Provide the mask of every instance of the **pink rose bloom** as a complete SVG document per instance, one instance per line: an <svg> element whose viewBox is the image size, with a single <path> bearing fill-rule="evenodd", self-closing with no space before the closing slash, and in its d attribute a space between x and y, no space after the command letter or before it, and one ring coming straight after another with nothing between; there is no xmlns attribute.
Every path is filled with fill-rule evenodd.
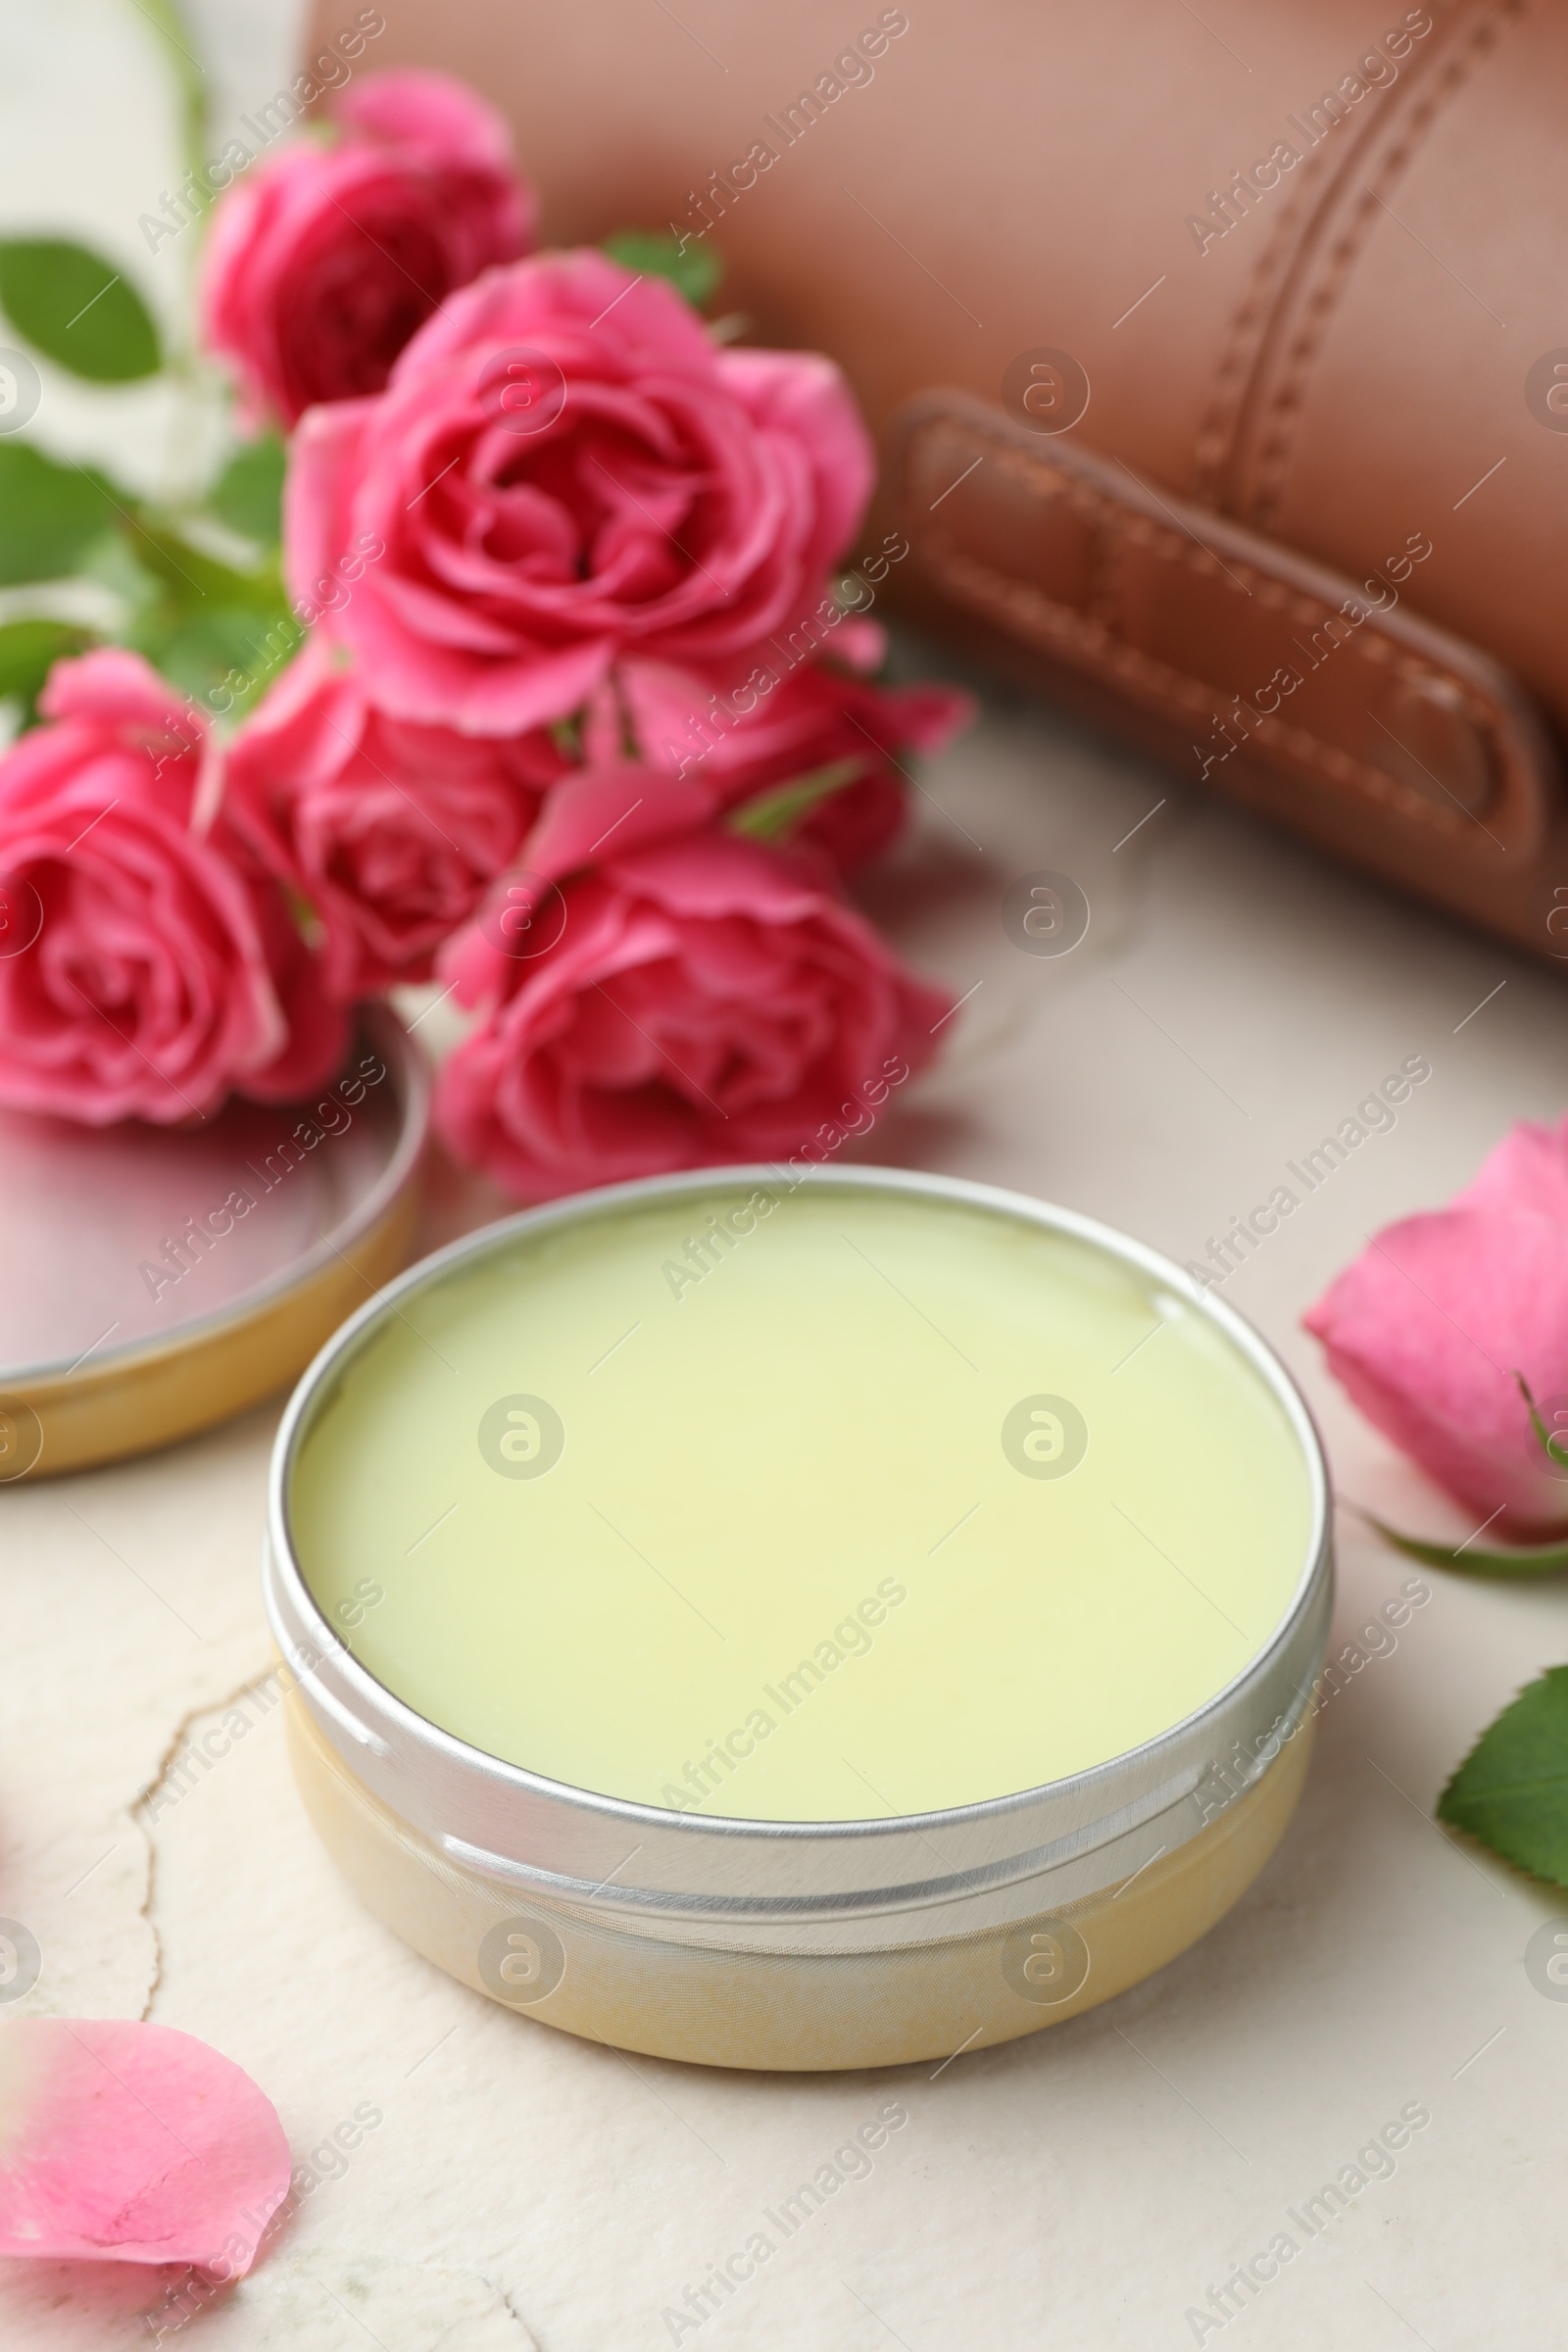
<svg viewBox="0 0 1568 2352"><path fill-rule="evenodd" d="M531 249L535 230L535 198L514 169L509 133L500 116L460 82L434 73L401 69L366 75L332 103L331 118L342 135L328 149L305 139L255 165L219 202L204 264L201 300L204 339L233 365L249 411L259 416L270 412L290 427L310 405L377 393L410 337L449 295L494 264L514 259Z"/></svg>
<svg viewBox="0 0 1568 2352"><path fill-rule="evenodd" d="M1535 1433L1514 1374L1524 1375L1550 1433L1568 1435L1568 1126L1515 1125L1492 1152L1474 1182L1445 1210L1413 1216L1385 1229L1305 1316L1306 1327L1325 1345L1330 1368L1365 1416L1479 1519L1501 1511L1491 1540L1526 1542L1568 1527L1568 1464L1555 1472Z"/></svg>
<svg viewBox="0 0 1568 2352"><path fill-rule="evenodd" d="M611 758L618 725L627 714L649 761L701 781L717 806L734 808L764 793L833 766L853 764L858 771L811 809L790 836L792 846L816 850L841 873L854 872L887 850L902 831L907 806L905 759L941 749L974 715L971 698L953 689L921 686L889 691L817 662L800 664L782 674L755 667L745 684L715 693L701 680L663 665L631 662L623 665L591 706L584 739L591 756ZM763 690L757 683L764 675L775 681Z"/></svg>
<svg viewBox="0 0 1568 2352"><path fill-rule="evenodd" d="M934 1033L952 999L908 975L875 932L825 886L814 868L787 854L711 830L667 831L689 813L691 789L642 770L559 787L524 857L531 875L565 873L545 952L529 958L501 952L493 923L482 921L456 940L441 961L464 1003L482 1004L485 1020L447 1062L437 1086L436 1120L450 1147L527 1200L660 1171L793 1154L865 1121L865 1090L891 1086L933 1058ZM614 837L623 847L588 871L571 872L612 808L615 789L628 810Z"/></svg>
<svg viewBox="0 0 1568 2352"><path fill-rule="evenodd" d="M564 770L564 757L543 732L510 741L461 736L450 730L391 718L368 703L356 677L335 667L328 651L317 637L233 739L225 761L224 811L263 866L309 906L319 923L322 977L328 995L346 1004L396 983L428 978L435 949L473 914L490 883L512 864L538 812L541 791Z"/></svg>
<svg viewBox="0 0 1568 2352"><path fill-rule="evenodd" d="M0 1103L100 1124L130 1116L169 1124L211 1112L232 1088L260 1102L292 1100L333 1076L347 1048L346 1017L322 998L316 969L275 889L194 821L211 754L204 723L136 655L105 649L57 664L38 706L52 722L25 735L0 760L0 896L14 947L0 957Z"/></svg>
<svg viewBox="0 0 1568 2352"><path fill-rule="evenodd" d="M827 572L862 515L873 470L870 444L840 372L820 355L717 349L695 314L666 281L638 278L599 253L550 255L485 273L426 322L396 363L384 397L313 410L297 435L284 507L289 575L301 590L332 572L368 531L386 550L326 625L352 651L377 703L398 716L476 733L514 734L576 710L623 654L705 667L793 624L824 603Z"/></svg>

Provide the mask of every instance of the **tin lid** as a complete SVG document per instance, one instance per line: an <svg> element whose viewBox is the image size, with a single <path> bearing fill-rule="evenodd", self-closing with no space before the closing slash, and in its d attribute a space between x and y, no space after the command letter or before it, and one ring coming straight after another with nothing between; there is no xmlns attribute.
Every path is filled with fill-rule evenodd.
<svg viewBox="0 0 1568 2352"><path fill-rule="evenodd" d="M0 1259L7 1271L0 1306L0 1481L52 1474L160 1446L232 1415L288 1383L330 1332L404 1261L412 1233L417 1170L426 1128L428 1086L422 1054L388 1007L368 1006L339 1079L308 1102L286 1106L231 1101L197 1130L127 1122L96 1130L53 1117L0 1111Z"/></svg>
<svg viewBox="0 0 1568 2352"><path fill-rule="evenodd" d="M1118 1883L1196 1835L1260 1777L1300 1723L1323 1655L1331 1597L1328 1482L1320 1445L1304 1403L1278 1358L1248 1323L1160 1255L1084 1217L1017 1195L930 1175L866 1167L815 1171L811 1188L880 1190L989 1209L1100 1247L1208 1318L1249 1361L1281 1407L1300 1446L1310 1502L1310 1528L1295 1589L1277 1626L1233 1681L1196 1712L1140 1747L1065 1779L984 1802L899 1818L816 1823L751 1821L671 1811L576 1788L481 1752L416 1714L361 1665L310 1592L295 1552L289 1517L293 1472L312 1423L357 1352L425 1287L513 1247L517 1238L730 1183L742 1191L777 1182L777 1170L754 1167L704 1171L611 1188L551 1204L468 1236L411 1269L336 1333L300 1383L279 1432L272 1463L264 1578L270 1624L314 1725L359 1784L451 1862L537 1899L586 1907L643 1935L743 1947L850 1949L924 1940L1068 1906Z"/></svg>

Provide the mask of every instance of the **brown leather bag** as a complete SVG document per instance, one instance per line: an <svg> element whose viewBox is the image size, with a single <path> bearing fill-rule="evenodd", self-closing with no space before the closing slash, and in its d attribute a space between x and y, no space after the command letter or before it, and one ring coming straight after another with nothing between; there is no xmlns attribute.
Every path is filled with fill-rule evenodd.
<svg viewBox="0 0 1568 2352"><path fill-rule="evenodd" d="M823 346L845 366L884 442L880 524L901 523L915 552L888 580L905 605L1174 762L1342 856L1538 953L1568 959L1568 829L1554 738L1568 723L1568 10L1547 0L1448 0L1369 19L1363 0L906 0L854 17L822 0L765 13L734 0L581 0L556 9L512 0L381 0L388 25L365 63L433 63L464 74L509 109L554 242L593 241L621 225L665 226L723 251L727 301L750 315L756 340ZM336 0L318 0L317 36L331 36Z"/></svg>

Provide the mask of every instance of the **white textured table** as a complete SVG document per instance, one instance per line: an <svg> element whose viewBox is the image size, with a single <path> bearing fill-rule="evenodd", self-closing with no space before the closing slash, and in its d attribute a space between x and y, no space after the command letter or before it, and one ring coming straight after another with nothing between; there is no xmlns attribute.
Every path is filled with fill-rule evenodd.
<svg viewBox="0 0 1568 2352"><path fill-rule="evenodd" d="M158 1458L0 1495L0 1910L33 1929L46 1964L31 2005L66 2014L151 2016L203 2035L244 2064L277 2102L300 2163L359 2109L382 2119L304 2195L281 2242L236 2291L193 2299L165 2274L0 2263L0 2341L12 2352L104 2352L163 2337L191 2347L588 2352L669 2343L662 2316L890 2098L909 2122L687 2342L719 2347L1148 2351L1197 2340L1188 2310L1284 2231L1298 2250L1221 2334L1261 2352L1505 2351L1561 2340L1568 2010L1534 1991L1520 1963L1527 1937L1560 1903L1442 1833L1429 1812L1451 1763L1523 1680L1568 1655L1563 1595L1430 1580L1434 1597L1324 1711L1304 1803L1278 1855L1239 1907L1200 1947L1120 2001L1024 2042L885 2077L754 2079L622 2057L499 2011L439 1975L363 1913L316 1843L289 1782L276 1718L246 1697L269 1659L256 1578L271 1409ZM1327 1386L1298 1316L1373 1226L1454 1189L1513 1116L1557 1117L1565 1101L1562 983L1321 865L1310 855L1021 710L996 703L979 734L936 765L919 837L876 894L910 954L975 993L949 1063L884 1130L884 1155L1044 1194L1193 1257L1410 1053L1426 1054L1435 1074L1227 1286L1298 1370L1323 1422L1341 1492L1415 1524L1464 1531ZM163 185L160 110L133 23L102 0L65 0L0 34L4 220L78 220L135 264L125 185ZM1073 873L1095 909L1084 946L1059 962L1016 953L999 918L1006 882L1042 866ZM1302 2206L1406 2105L1431 2112L1396 2163L1309 2236ZM1343 1518L1339 1642L1407 1572ZM234 10L251 28L241 96L273 87L283 11ZM229 1749L206 1773L168 1777L171 1754L217 1725ZM39 417L63 446L89 446L87 407L63 397ZM128 448L157 425L148 395L125 394L115 429ZM496 1207L452 1187L434 1211L442 1234Z"/></svg>

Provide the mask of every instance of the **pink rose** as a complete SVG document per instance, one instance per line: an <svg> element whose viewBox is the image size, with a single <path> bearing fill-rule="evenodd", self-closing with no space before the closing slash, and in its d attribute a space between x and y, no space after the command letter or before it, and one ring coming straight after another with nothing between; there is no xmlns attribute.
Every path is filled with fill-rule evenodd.
<svg viewBox="0 0 1568 2352"><path fill-rule="evenodd" d="M196 819L211 757L204 722L135 655L105 649L56 665L39 707L52 722L23 737L0 761L0 907L12 945L0 957L0 1103L102 1124L131 1115L166 1124L207 1114L233 1088L259 1101L290 1100L331 1077L347 1050L346 1018L322 999L316 969L273 885L243 867Z"/></svg>
<svg viewBox="0 0 1568 2352"><path fill-rule="evenodd" d="M642 278L586 250L495 269L447 302L403 351L382 398L314 410L297 435L284 507L289 573L302 590L332 571L367 532L386 550L327 626L352 650L377 702L396 715L476 733L513 734L573 711L622 654L706 666L827 608L826 572L861 517L873 471L869 441L839 371L819 355L717 349L695 314L665 281Z"/></svg>
<svg viewBox="0 0 1568 2352"><path fill-rule="evenodd" d="M505 742L390 718L368 702L356 677L336 667L318 637L232 740L225 766L224 810L260 862L311 907L320 926L322 977L329 996L348 1004L395 983L428 978L436 947L472 915L489 884L512 863L538 811L541 791L565 769L564 757L544 733Z"/></svg>
<svg viewBox="0 0 1568 2352"><path fill-rule="evenodd" d="M1306 1327L1325 1345L1330 1368L1364 1414L1457 1500L1484 1519L1503 1510L1493 1539L1523 1542L1568 1527L1568 1463L1555 1471L1536 1434L1515 1375L1523 1374L1553 1436L1568 1432L1568 1126L1555 1129L1517 1124L1491 1153L1474 1182L1445 1210L1413 1216L1385 1229L1305 1316Z"/></svg>
<svg viewBox="0 0 1568 2352"><path fill-rule="evenodd" d="M786 854L713 831L660 832L691 813L693 789L650 773L621 773L560 786L523 856L532 875L547 878L573 865L620 798L628 812L614 835L622 850L567 879L538 925L545 952L529 957L502 953L494 920L483 920L455 941L441 961L464 1003L482 1004L485 1018L446 1064L438 1084L436 1119L451 1147L527 1200L662 1170L835 1149L894 1085L933 1057L933 1032L952 1001L906 972L874 931L825 887L815 870Z"/></svg>
<svg viewBox="0 0 1568 2352"><path fill-rule="evenodd" d="M973 714L971 698L951 688L921 687L887 690L813 661L783 671L760 665L728 691L706 689L703 681L663 665L632 662L623 664L591 705L584 739L591 756L612 757L617 727L628 719L650 762L701 781L717 806L736 808L760 794L832 767L853 765L859 770L814 807L790 836L792 845L822 853L839 873L855 872L892 845L906 816L906 771L898 756L939 750ZM868 651L879 652L880 630Z"/></svg>
<svg viewBox="0 0 1568 2352"><path fill-rule="evenodd" d="M514 170L509 133L500 116L462 84L438 74L400 69L366 76L334 102L330 113L342 135L329 149L307 139L253 167L219 203L202 274L204 339L232 363L252 414L271 412L290 427L308 406L377 393L414 331L455 291L489 267L528 252L535 230L535 199Z"/></svg>

